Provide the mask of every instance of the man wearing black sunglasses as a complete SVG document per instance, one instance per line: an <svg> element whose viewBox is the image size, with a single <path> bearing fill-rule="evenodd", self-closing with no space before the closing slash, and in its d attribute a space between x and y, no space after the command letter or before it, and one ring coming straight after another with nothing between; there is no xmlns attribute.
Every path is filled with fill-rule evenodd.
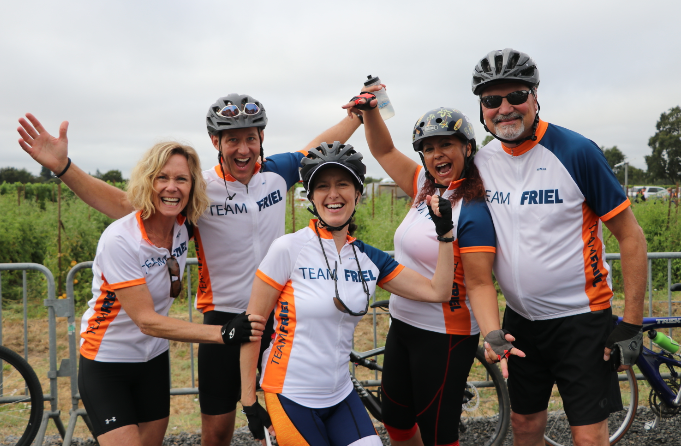
<svg viewBox="0 0 681 446"><path fill-rule="evenodd" d="M473 72L472 90L480 99L480 121L496 139L480 150L474 159L484 182L497 236L497 254L493 270L507 302L503 325L515 338L514 346L526 352L526 358L510 357L508 364L514 445L543 445L549 399L555 381L561 394L575 445L609 445L607 419L611 412L621 409L617 379L613 369L623 370L631 365L640 351L640 346L625 355L619 364L612 361L623 344L629 345L640 334L646 277L646 240L629 206L629 202L597 145L579 134L540 120L537 93L539 74L536 64L527 54L509 48L489 53L479 61ZM611 320L613 289L605 254L602 221L619 242L625 297L624 322L613 329ZM498 358L488 346L488 361Z"/></svg>

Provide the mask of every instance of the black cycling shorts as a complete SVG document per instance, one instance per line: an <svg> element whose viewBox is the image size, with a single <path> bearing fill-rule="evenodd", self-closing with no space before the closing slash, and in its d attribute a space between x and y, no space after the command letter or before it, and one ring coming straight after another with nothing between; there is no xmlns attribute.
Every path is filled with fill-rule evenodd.
<svg viewBox="0 0 681 446"><path fill-rule="evenodd" d="M199 391L199 398L201 413L207 415L220 415L230 413L236 409L236 404L240 399L241 386L240 375L240 345L229 346L221 344L199 344L198 355ZM203 324L221 326L232 320L238 314L216 311L209 311L204 313ZM262 338L260 356L269 345L273 334L273 312L267 323L265 332ZM260 368L260 358L257 366Z"/></svg>
<svg viewBox="0 0 681 446"><path fill-rule="evenodd" d="M605 343L612 329L612 313L610 309L547 320L531 321L526 319L507 307L504 317L504 326L516 339L514 346L526 353L525 359L513 355L509 359L509 371L508 386L512 409L515 413L527 415L547 410L553 386L557 384L570 425L577 426L594 424L606 420L612 411L621 410L621 399L616 374L603 359Z"/></svg>
<svg viewBox="0 0 681 446"><path fill-rule="evenodd" d="M119 363L94 361L81 356L78 380L79 392L93 428L93 433L96 437L123 426L159 420L169 416L170 404L169 355L167 351L146 362L136 363Z"/></svg>
<svg viewBox="0 0 681 446"><path fill-rule="evenodd" d="M452 335L433 332L417 328L393 318L386 342L382 381L382 409L383 421L392 440L405 441L413 436L418 425L424 445L456 443L459 435L458 427L466 381L475 356L479 340L479 335Z"/></svg>

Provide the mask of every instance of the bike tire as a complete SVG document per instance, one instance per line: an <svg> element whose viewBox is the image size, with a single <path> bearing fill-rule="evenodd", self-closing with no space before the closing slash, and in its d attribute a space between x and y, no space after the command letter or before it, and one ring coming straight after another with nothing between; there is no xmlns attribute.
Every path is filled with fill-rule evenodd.
<svg viewBox="0 0 681 446"><path fill-rule="evenodd" d="M35 438L39 430L43 414L43 396L42 387L33 369L23 358L13 351L0 345L0 371L2 375L0 382L0 426L4 426L2 431L18 437L17 446L29 446Z"/></svg>
<svg viewBox="0 0 681 446"><path fill-rule="evenodd" d="M608 420L609 440L611 445L616 444L626 433L633 423L638 405L638 386L633 368L619 373L620 376L626 374L626 381L620 381L620 391L622 396L623 410L611 414ZM572 440L571 431L564 411L556 411L549 414L545 436L545 442L547 446L569 446L573 444Z"/></svg>
<svg viewBox="0 0 681 446"><path fill-rule="evenodd" d="M510 400L507 387L501 371L496 364L490 364L486 361L483 347L478 347L473 365L469 374L467 385L467 390L475 395L463 407L459 430L460 430L459 441L461 446L500 446L504 443L510 424ZM493 423L493 429L488 428L490 419ZM482 386L491 381L492 387Z"/></svg>

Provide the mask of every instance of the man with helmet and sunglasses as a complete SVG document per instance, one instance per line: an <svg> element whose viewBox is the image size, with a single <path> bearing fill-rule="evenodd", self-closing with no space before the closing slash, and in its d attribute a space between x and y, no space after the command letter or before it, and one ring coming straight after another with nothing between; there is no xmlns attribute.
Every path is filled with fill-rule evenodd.
<svg viewBox="0 0 681 446"><path fill-rule="evenodd" d="M320 142L338 140L344 143L361 124L355 117L347 117L319 135L298 152L275 154L265 160L263 150L264 130L268 121L264 105L249 95L229 94L211 105L206 116L207 129L213 145L218 152L218 165L203 172L211 205L199 219L197 227L188 228L193 235L199 260L199 280L195 307L204 314L204 324L214 325L237 324L248 316L238 315L246 310L256 269L274 240L284 234L285 210L285 194L299 179L300 161L310 148L318 146ZM231 441L240 389L239 360L239 341L231 345L221 345L217 350L206 344L199 345L199 398L202 416L202 445L228 445ZM33 115L28 114L28 121L22 118L20 131L35 139L33 146L25 149L37 162L55 172L86 203L114 219L132 212L124 192L89 175L72 164L66 149L67 122L61 124L59 138L52 138ZM266 331L263 342L266 346L270 342Z"/></svg>
<svg viewBox="0 0 681 446"><path fill-rule="evenodd" d="M487 192L487 201L497 233L497 250L494 272L507 301L503 327L515 336L514 345L527 353L525 358L511 357L508 363L514 445L543 445L548 403L554 382L558 385L576 445L609 445L607 421L610 412L621 408L615 369L623 370L633 364L640 351L642 311L646 277L646 243L644 235L629 206L629 202L597 145L579 134L540 120L537 93L540 79L537 65L527 54L509 48L488 53L473 70L472 90L480 99L480 121L496 139L481 149L475 159ZM605 259L605 242L602 235L601 221L619 241L625 292L624 322L612 329L611 302L613 294L609 266ZM496 355L487 349L488 360L496 360Z"/></svg>
<svg viewBox="0 0 681 446"><path fill-rule="evenodd" d="M262 385L268 412L257 402L254 381L259 346L251 341L241 346L242 403L249 420L249 427L256 438L264 438L263 427L273 424L279 446L327 445L336 446L382 444L352 384L348 363L355 328L361 316L367 313L369 302L377 286L410 299L428 302L445 302L449 300L453 276L452 223L450 201L428 196L425 201L426 211L433 219L426 224L435 228L438 239L434 255L437 264L434 274L423 275L398 263L387 254L352 237L355 228L352 219L363 189L365 170L361 155L349 145L336 142L311 149L302 162L301 175L316 218L311 220L309 226L276 240L258 268L247 312L254 315L267 315L274 309L276 320L276 335L262 360Z"/></svg>

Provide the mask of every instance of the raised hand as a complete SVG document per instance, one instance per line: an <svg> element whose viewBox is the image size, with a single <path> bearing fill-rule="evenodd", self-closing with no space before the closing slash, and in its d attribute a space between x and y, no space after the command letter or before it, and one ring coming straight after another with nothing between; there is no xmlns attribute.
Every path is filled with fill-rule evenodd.
<svg viewBox="0 0 681 446"><path fill-rule="evenodd" d="M18 141L23 150L27 153L40 164L57 174L63 171L68 162L68 141L67 137L68 121L62 122L59 129L59 137L56 138L50 135L34 115L27 113L25 118L20 118L19 122L21 126L16 129L21 137Z"/></svg>

